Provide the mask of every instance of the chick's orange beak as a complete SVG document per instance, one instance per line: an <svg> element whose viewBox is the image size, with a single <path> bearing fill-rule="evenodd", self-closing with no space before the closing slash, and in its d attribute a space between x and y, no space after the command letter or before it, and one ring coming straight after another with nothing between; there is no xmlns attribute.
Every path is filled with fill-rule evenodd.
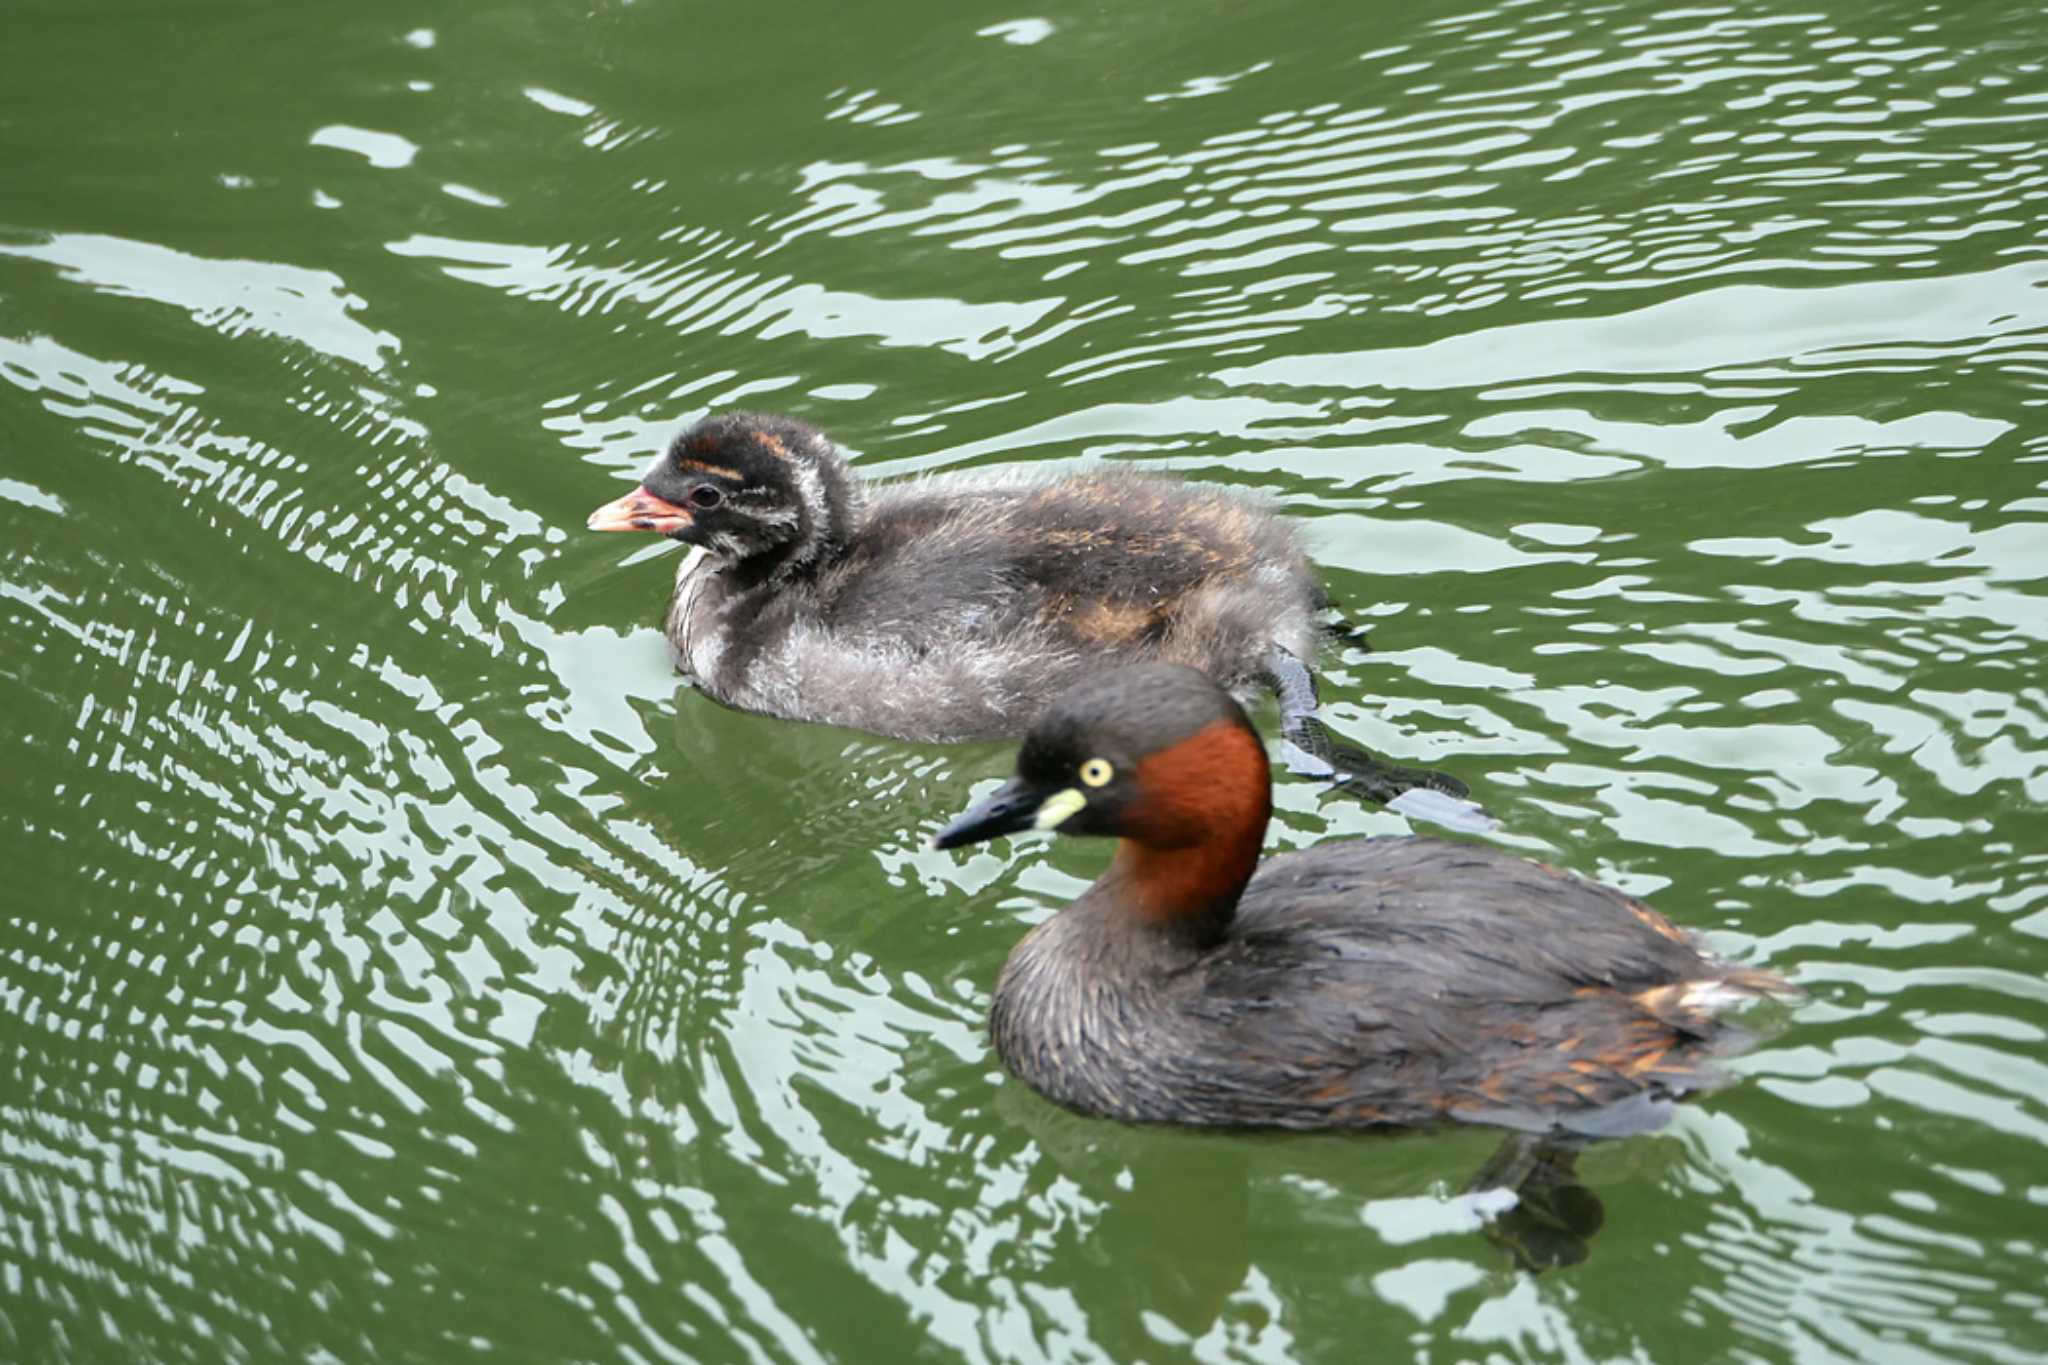
<svg viewBox="0 0 2048 1365"><path fill-rule="evenodd" d="M595 510L587 519L588 529L599 531L645 531L660 534L671 534L687 528L692 522L691 514L685 509L665 500L641 486L626 495Z"/></svg>

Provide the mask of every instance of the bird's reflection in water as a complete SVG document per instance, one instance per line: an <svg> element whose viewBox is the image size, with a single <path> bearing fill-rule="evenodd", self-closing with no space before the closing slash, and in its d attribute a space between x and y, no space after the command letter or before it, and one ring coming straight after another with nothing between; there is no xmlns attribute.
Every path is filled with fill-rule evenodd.
<svg viewBox="0 0 2048 1365"><path fill-rule="evenodd" d="M1205 1335L1246 1281L1262 1236L1252 1217L1254 1181L1271 1177L1279 1164L1320 1184L1342 1170L1375 1169L1371 1184L1396 1197L1438 1185L1444 1162L1443 1139L1476 1137L1470 1130L1349 1135L1224 1135L1110 1124L1061 1112L1016 1086L1005 1086L997 1110L1024 1129L1059 1173L1099 1203L1100 1211L1077 1250L1093 1271L1081 1280L1090 1306L1116 1316L1151 1312L1194 1339ZM1578 1178L1577 1159L1596 1139L1508 1134L1445 1204L1445 1231L1467 1227L1496 1247L1513 1269L1534 1274L1585 1262L1605 1216L1601 1199ZM1339 1191L1373 1199L1340 1175ZM1290 1150L1303 1160L1283 1160Z"/></svg>
<svg viewBox="0 0 2048 1365"><path fill-rule="evenodd" d="M1228 1298L1244 1284L1250 1266L1253 1237L1250 1209L1251 1158L1268 1140L1236 1141L1213 1134L1107 1123L1057 1109L1019 1085L1002 1085L995 1097L996 1112L1031 1139L1057 1173L1081 1188L1101 1209L1075 1250L1091 1266L1091 1274L1076 1279L1098 1323L1150 1312L1163 1317L1191 1337L1200 1337L1218 1319Z"/></svg>
<svg viewBox="0 0 2048 1365"><path fill-rule="evenodd" d="M1250 1176L1248 1155L1235 1145L1186 1142L1157 1146L1127 1167L1129 1189L1110 1199L1092 1238L1098 1255L1132 1280L1133 1301L1164 1317L1192 1338L1202 1336L1220 1315L1228 1297L1244 1283L1250 1262Z"/></svg>
<svg viewBox="0 0 2048 1365"><path fill-rule="evenodd" d="M1506 1250L1520 1268L1533 1272L1584 1262L1590 1252L1590 1241L1604 1223L1604 1208L1597 1195L1579 1181L1575 1161L1586 1140L1561 1140L1524 1134L1510 1134L1466 1186L1468 1196L1508 1190L1515 1201L1486 1219L1487 1238Z"/></svg>

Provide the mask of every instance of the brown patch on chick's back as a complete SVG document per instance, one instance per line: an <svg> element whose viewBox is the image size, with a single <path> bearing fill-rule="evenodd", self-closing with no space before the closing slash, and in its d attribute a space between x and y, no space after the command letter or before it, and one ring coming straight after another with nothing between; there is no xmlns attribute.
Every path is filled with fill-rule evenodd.
<svg viewBox="0 0 2048 1365"><path fill-rule="evenodd" d="M1110 477L1048 486L1026 492L1019 528L1036 532L1045 544L1080 546L1146 556L1194 555L1209 562L1248 563L1260 550L1260 530L1268 523L1239 500L1225 495L1203 496L1200 490L1182 484L1138 478Z"/></svg>
<svg viewBox="0 0 2048 1365"><path fill-rule="evenodd" d="M1158 605L1114 599L1078 599L1063 595L1049 603L1047 615L1062 629L1089 645L1104 649L1115 649L1156 637L1163 628L1162 612Z"/></svg>
<svg viewBox="0 0 2048 1365"><path fill-rule="evenodd" d="M1112 551L1150 556L1172 553L1193 555L1208 560L1224 559L1221 551L1209 542L1182 530L1167 528L1136 528L1120 526L1081 527L1055 527L1019 528L1015 534L1021 540L1057 549L1104 553Z"/></svg>

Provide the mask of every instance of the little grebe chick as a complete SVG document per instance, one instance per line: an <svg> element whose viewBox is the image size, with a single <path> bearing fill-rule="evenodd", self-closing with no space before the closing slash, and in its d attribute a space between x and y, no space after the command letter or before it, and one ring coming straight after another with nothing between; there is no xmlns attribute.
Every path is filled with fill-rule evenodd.
<svg viewBox="0 0 2048 1365"><path fill-rule="evenodd" d="M639 489L591 514L592 529L652 531L702 548L681 567L664 629L684 665L712 696L735 707L917 740L1011 739L1022 734L1047 697L1104 664L1162 659L1187 664L1238 691L1269 681L1276 648L1299 669L1318 644L1319 586L1287 524L1231 493L1128 471L1043 477L967 476L866 488L820 431L790 418L730 413L706 419L684 431L646 473Z"/></svg>
<svg viewBox="0 0 2048 1365"><path fill-rule="evenodd" d="M1085 1114L1140 1122L1295 1129L1416 1126L1458 1119L1532 1131L1609 1135L1658 1127L1679 1097L1717 1080L1712 1059L1740 1037L1716 1015L1744 998L1794 993L1783 977L1715 959L1664 918L1625 894L1494 848L1410 837L1336 841L1260 861L1272 803L1265 748L1236 703L1204 675L1171 665L1140 665L1106 673L1077 685L1047 709L1022 746L1015 779L936 835L943 849L1032 828L1118 837L1113 864L1076 902L1032 930L1010 955L995 989L990 1032L1007 1069L1051 1100Z"/></svg>

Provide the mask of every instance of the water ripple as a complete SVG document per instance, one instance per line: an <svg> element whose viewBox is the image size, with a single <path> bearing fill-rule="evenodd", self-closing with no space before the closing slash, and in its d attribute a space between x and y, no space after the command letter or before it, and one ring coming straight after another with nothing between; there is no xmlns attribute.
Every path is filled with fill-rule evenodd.
<svg viewBox="0 0 2048 1365"><path fill-rule="evenodd" d="M371 14L342 31L227 11L130 18L152 60L123 63L92 13L26 14L10 75L25 115L0 131L25 192L0 238L0 610L4 843L20 889L0 918L0 1001L17 1027L0 1079L0 1355L37 1358L1081 1359L1339 1359L1384 1332L1420 1359L1665 1356L1677 1339L1738 1359L2033 1359L2048 1333L2042 1242L2013 1211L2045 1202L2048 876L2028 834L2048 794L2042 385L2048 366L2040 44L2021 6L1775 12L1511 3L1412 17L1064 10L1004 19L793 11L764 55L758 23L609 6L587 15ZM652 625L670 565L570 530L685 417L744 403L823 421L878 476L1027 461L1129 462L1265 492L1301 524L1338 600L1372 634L1326 661L1332 723L1373 748L1458 772L1486 793L1509 843L1645 894L1737 956L1795 971L1815 999L1669 1136L1584 1156L1608 1218L1585 1266L1538 1278L1510 1274L1455 1191L1491 1150L1488 1137L1272 1143L1131 1132L1066 1118L997 1077L980 1032L987 991L1007 946L1093 874L1089 849L1025 844L955 858L923 848L933 824L1007 769L1000 745L942 751L733 715L678 687ZM1275 844L1403 828L1399 818L1284 783Z"/></svg>

